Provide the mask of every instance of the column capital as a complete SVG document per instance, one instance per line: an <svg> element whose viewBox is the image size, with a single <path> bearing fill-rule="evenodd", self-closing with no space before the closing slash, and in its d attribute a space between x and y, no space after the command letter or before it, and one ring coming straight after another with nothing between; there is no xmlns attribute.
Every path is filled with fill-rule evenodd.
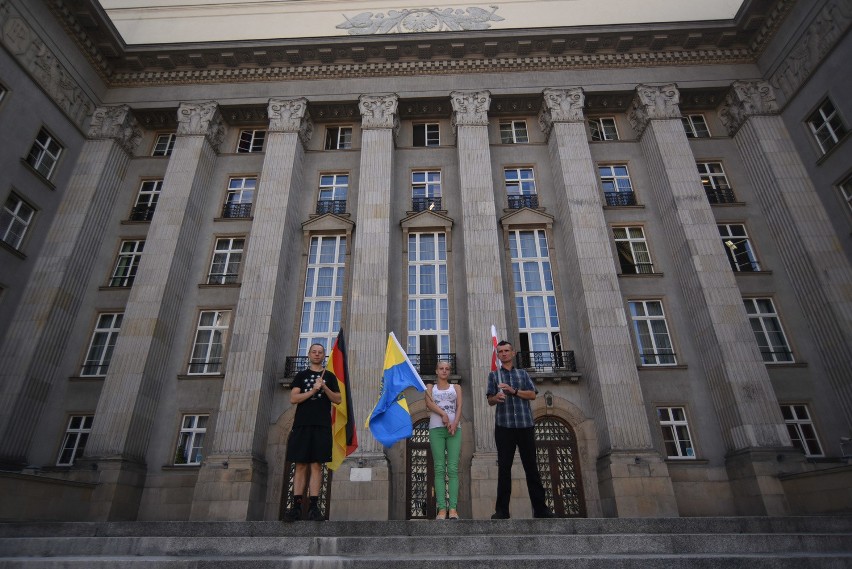
<svg viewBox="0 0 852 569"><path fill-rule="evenodd" d="M659 86L637 85L635 95L628 113L628 119L634 129L640 134L644 131L650 120L659 119L679 119L681 115L679 107L679 91L675 83Z"/></svg>
<svg viewBox="0 0 852 569"><path fill-rule="evenodd" d="M128 153L132 155L142 139L142 131L128 105L117 105L113 106L103 106L96 108L91 119L87 136L90 140L112 139Z"/></svg>
<svg viewBox="0 0 852 569"><path fill-rule="evenodd" d="M582 87L572 87L574 88L558 89L548 88L543 90L543 104L538 118L539 126L548 137L554 123L563 122L584 122L585 96Z"/></svg>
<svg viewBox="0 0 852 569"><path fill-rule="evenodd" d="M487 126L488 122L487 113L490 107L491 95L489 91L453 91L450 95L454 113L452 122L454 127L461 126Z"/></svg>
<svg viewBox="0 0 852 569"><path fill-rule="evenodd" d="M734 135L750 116L778 114L779 109L773 89L767 81L756 80L754 81L737 81L733 82L720 111L720 119L731 137Z"/></svg>
<svg viewBox="0 0 852 569"><path fill-rule="evenodd" d="M359 97L359 108L362 118L362 129L392 129L396 132L399 127L398 104L398 95L394 94L378 94L374 95L363 95Z"/></svg>
<svg viewBox="0 0 852 569"><path fill-rule="evenodd" d="M224 136L224 124L217 102L212 101L197 103L181 103L178 110L178 123L177 136L184 136L201 135L206 137L213 148L217 150Z"/></svg>
<svg viewBox="0 0 852 569"><path fill-rule="evenodd" d="M298 133L300 139L304 145L310 140L313 132L313 124L307 108L308 102L306 98L271 98L268 103L267 112L269 119L269 132L276 132Z"/></svg>

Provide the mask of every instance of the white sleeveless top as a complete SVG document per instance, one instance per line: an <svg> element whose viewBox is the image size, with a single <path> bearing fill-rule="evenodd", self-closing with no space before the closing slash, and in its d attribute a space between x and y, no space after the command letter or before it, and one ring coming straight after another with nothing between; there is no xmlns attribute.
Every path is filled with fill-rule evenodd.
<svg viewBox="0 0 852 569"><path fill-rule="evenodd" d="M431 393L433 402L447 414L451 423L455 420L457 404L457 394L452 383L447 390L440 390L437 384L432 386ZM430 412L430 420L429 427L430 429L444 426L440 415L434 412Z"/></svg>

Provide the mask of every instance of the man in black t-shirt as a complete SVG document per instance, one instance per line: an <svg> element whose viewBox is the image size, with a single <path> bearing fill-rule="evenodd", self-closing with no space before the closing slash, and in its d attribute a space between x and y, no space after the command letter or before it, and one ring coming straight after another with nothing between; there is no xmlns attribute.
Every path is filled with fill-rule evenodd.
<svg viewBox="0 0 852 569"><path fill-rule="evenodd" d="M306 482L308 467L310 467L310 505L307 517L313 521L320 521L324 519L317 502L322 478L322 464L332 460L331 403L339 404L342 399L337 380L333 373L324 369L325 350L322 344L311 344L308 355L310 363L309 368L298 373L293 380L290 399L291 403L297 406L293 426L288 439L286 460L295 464L293 505L285 514L285 521L295 521L301 519L302 500Z"/></svg>

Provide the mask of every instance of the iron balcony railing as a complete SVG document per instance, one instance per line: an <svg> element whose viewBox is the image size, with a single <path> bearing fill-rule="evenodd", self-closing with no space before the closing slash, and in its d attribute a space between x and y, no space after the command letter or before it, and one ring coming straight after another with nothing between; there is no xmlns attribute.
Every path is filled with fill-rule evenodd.
<svg viewBox="0 0 852 569"><path fill-rule="evenodd" d="M537 208L539 207L537 194L531 195L508 195L508 209L520 209L525 207L530 208Z"/></svg>
<svg viewBox="0 0 852 569"><path fill-rule="evenodd" d="M428 210L441 210L442 208L441 197L414 197L412 200L412 211L417 212Z"/></svg>
<svg viewBox="0 0 852 569"><path fill-rule="evenodd" d="M637 205L636 198L634 192L630 191L631 192L604 192L607 207L608 206L633 206Z"/></svg>
<svg viewBox="0 0 852 569"><path fill-rule="evenodd" d="M233 284L237 282L238 277L238 273L212 273L208 275L207 284L212 285Z"/></svg>
<svg viewBox="0 0 852 569"><path fill-rule="evenodd" d="M640 357L642 365L653 366L677 365L676 356L674 352L667 350L662 350L658 352L646 352L640 353Z"/></svg>
<svg viewBox="0 0 852 569"><path fill-rule="evenodd" d="M247 218L251 216L252 206L252 202L247 203L225 203L222 210L222 218Z"/></svg>
<svg viewBox="0 0 852 569"><path fill-rule="evenodd" d="M346 208L347 200L318 200L316 207L316 214L320 215L328 213L337 214L342 214L346 213Z"/></svg>
<svg viewBox="0 0 852 569"><path fill-rule="evenodd" d="M557 370L565 370L571 372L577 372L576 365L575 356L573 351L520 351L516 353L515 362L516 367L526 369L532 369L538 372L545 372Z"/></svg>
<svg viewBox="0 0 852 569"><path fill-rule="evenodd" d="M722 204L737 203L733 190L729 188L723 189L713 189L705 188L706 195L710 204Z"/></svg>
<svg viewBox="0 0 852 569"><path fill-rule="evenodd" d="M761 350L763 361L768 363L787 362L793 362L794 360L791 350L779 349L775 349L763 347Z"/></svg>
<svg viewBox="0 0 852 569"><path fill-rule="evenodd" d="M156 204L151 205L138 205L133 207L129 219L131 221L139 221L150 222L155 211Z"/></svg>
<svg viewBox="0 0 852 569"><path fill-rule="evenodd" d="M421 375L435 375L436 366L439 361L447 361L450 365L452 375L457 374L456 361L456 353L427 354L406 354L415 368Z"/></svg>

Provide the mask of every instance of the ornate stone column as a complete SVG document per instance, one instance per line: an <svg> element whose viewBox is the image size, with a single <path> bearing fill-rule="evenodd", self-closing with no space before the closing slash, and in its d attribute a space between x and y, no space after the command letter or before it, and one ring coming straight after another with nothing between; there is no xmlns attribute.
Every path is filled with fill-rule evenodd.
<svg viewBox="0 0 852 569"><path fill-rule="evenodd" d="M92 520L132 520L136 518L145 476L145 455L169 356L175 342L176 315L188 315L182 301L186 287L191 286L188 257L194 249L219 143L222 139L224 128L217 103L211 101L203 103L183 103L179 106L177 140L164 177L164 190L148 232L144 253L126 306L122 325L95 414L96 418L85 452L85 458L95 462L99 472L99 484L93 494L90 515Z"/></svg>
<svg viewBox="0 0 852 569"><path fill-rule="evenodd" d="M390 500L390 470L382 446L363 425L377 400L380 390L388 331L388 280L376 276L389 274L389 252L392 229L390 216L393 197L393 154L396 134L399 128L398 96L394 94L361 95L358 101L362 119L360 174L358 187L357 228L351 247L351 296L348 328L351 341L349 351L349 367L355 389L352 396L358 430L359 448L355 455L358 459L359 470L354 474L350 469L354 462L351 458L335 473L333 490L332 517L341 520L388 519Z"/></svg>
<svg viewBox="0 0 852 569"><path fill-rule="evenodd" d="M628 117L640 136L641 147L649 169L655 201L666 206L658 208L669 240L673 245L670 250L675 275L683 294L690 334L698 347L699 364L706 378L728 453L726 466L739 514L780 515L789 511L785 495L777 475L776 455L792 447L770 380L743 306L741 294L720 241L715 219L699 177L691 150L680 120L679 92L674 84L661 87L639 85Z"/></svg>
<svg viewBox="0 0 852 569"><path fill-rule="evenodd" d="M294 318L292 306L286 311L284 299L286 291L299 286L297 272L290 269L298 263L299 249L287 245L300 241L299 220L290 202L294 193L302 189L302 171L304 148L312 133L312 124L307 109L307 99L271 99L268 106L269 126L267 133L264 161L254 205L251 237L246 251L238 304L236 308L221 399L215 419L214 434L195 488L191 518L199 520L261 520L264 514L268 470L264 455L274 383L274 368L280 348L290 343L286 338Z"/></svg>
<svg viewBox="0 0 852 569"><path fill-rule="evenodd" d="M617 272L610 248L612 236L604 215L602 196L598 184L597 169L590 152L583 110L585 97L582 88L544 89L544 101L539 119L540 125L547 136L554 182L564 199L557 200L558 218L567 221L555 227L571 267L567 289L581 321L578 328L589 331L578 338L583 376L588 385L595 411L595 424L601 449L597 467L599 492L604 515L615 517L658 516L677 516L677 507L667 467L653 445Z"/></svg>
<svg viewBox="0 0 852 569"><path fill-rule="evenodd" d="M58 368L90 278L129 159L141 139L141 132L127 105L97 108L91 120L88 136L48 234L41 254L35 258L32 276L12 321L8 323L0 357L0 464L15 468L27 464L27 455L32 436L53 385L57 381Z"/></svg>
<svg viewBox="0 0 852 569"><path fill-rule="evenodd" d="M845 417L848 426L852 431L852 383L849 378L852 367L852 271L828 219L827 214L792 142L788 131L780 115L772 88L765 81L735 81L721 109L721 118L736 143L772 234L778 245L778 250L820 354L825 377L836 398L838 409Z"/></svg>

